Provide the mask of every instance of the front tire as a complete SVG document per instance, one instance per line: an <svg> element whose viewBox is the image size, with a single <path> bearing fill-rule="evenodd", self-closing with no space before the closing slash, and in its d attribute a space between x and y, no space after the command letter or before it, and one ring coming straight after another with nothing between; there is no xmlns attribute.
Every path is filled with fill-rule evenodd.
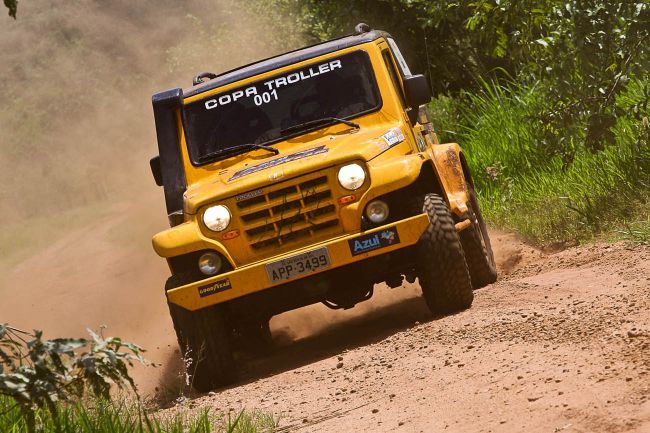
<svg viewBox="0 0 650 433"><path fill-rule="evenodd" d="M456 312L469 308L473 301L473 292L471 280L460 240L455 228L454 220L445 202L439 195L431 193L423 196L419 201L422 211L428 215L430 223L418 242L417 247L417 258L419 279L423 294L429 308L434 314L447 314Z"/></svg>
<svg viewBox="0 0 650 433"><path fill-rule="evenodd" d="M222 310L219 305L206 308L195 311L189 311L177 305L167 302L189 378L191 386L200 392L206 392L218 387L231 384L237 380L237 373L231 347L228 329L225 323ZM166 290L186 284L182 277L174 275L167 280Z"/></svg>

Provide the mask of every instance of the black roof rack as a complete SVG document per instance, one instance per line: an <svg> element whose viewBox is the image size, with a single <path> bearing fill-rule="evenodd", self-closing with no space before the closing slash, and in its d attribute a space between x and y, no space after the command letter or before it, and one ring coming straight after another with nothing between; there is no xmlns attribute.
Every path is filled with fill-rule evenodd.
<svg viewBox="0 0 650 433"><path fill-rule="evenodd" d="M390 37L389 33L379 30L372 30L366 23L360 23L355 28L354 34L335 39L290 51L282 54L258 61L218 74L204 73L194 78L193 82L198 84L183 90L183 97L188 97L249 77L322 55L331 52L372 41L384 37ZM202 82L202 79L210 77L208 81Z"/></svg>

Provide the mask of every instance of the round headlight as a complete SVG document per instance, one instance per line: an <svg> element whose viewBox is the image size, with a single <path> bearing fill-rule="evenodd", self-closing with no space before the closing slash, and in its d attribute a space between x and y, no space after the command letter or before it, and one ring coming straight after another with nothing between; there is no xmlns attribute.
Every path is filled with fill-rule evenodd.
<svg viewBox="0 0 650 433"><path fill-rule="evenodd" d="M219 232L225 230L228 226L230 222L231 218L230 212L226 206L221 205L218 205L207 208L203 215L203 222L210 230Z"/></svg>
<svg viewBox="0 0 650 433"><path fill-rule="evenodd" d="M358 164L354 163L341 167L338 173L338 181L342 187L348 190L355 190L361 187L364 183L366 174L363 168Z"/></svg>
<svg viewBox="0 0 650 433"><path fill-rule="evenodd" d="M380 223L386 221L389 215L389 207L384 201L380 200L376 200L369 203L366 208L366 216L374 223Z"/></svg>
<svg viewBox="0 0 650 433"><path fill-rule="evenodd" d="M217 274L221 268L222 264L222 260L218 253L211 252L206 252L199 257L198 264L199 269L202 273L209 276Z"/></svg>

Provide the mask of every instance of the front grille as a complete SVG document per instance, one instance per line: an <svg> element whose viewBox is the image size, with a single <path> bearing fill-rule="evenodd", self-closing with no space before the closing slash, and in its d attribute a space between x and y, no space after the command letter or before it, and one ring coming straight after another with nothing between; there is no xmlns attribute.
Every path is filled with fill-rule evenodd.
<svg viewBox="0 0 650 433"><path fill-rule="evenodd" d="M284 183L265 189L263 193L256 196L254 192L242 195L252 197L237 202L238 214L245 234L253 250L257 251L277 248L314 236L334 234L340 230L337 208L326 176L319 176L307 180L303 178L297 179L296 183L288 185Z"/></svg>

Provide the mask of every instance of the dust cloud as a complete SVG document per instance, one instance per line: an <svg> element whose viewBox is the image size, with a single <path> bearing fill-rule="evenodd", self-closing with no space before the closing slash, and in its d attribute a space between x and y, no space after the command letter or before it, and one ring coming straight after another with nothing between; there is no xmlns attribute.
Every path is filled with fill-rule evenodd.
<svg viewBox="0 0 650 433"><path fill-rule="evenodd" d="M334 328L343 327L361 317L367 318L371 315L379 314L389 306L413 298L420 298L421 292L418 284L410 284L404 281L402 287L392 289L384 284L375 285L374 293L372 299L357 304L354 308L346 310L341 309L333 310L322 304L317 304L285 313L274 317L271 321L271 326L277 344L288 344L329 332Z"/></svg>
<svg viewBox="0 0 650 433"><path fill-rule="evenodd" d="M256 16L255 2L239 2L232 0L175 0L111 1L87 0L53 3L43 0L21 3L20 18L15 21L5 16L0 31L0 77L0 122L3 132L0 142L0 212L5 222L28 218L43 211L59 211L100 201L120 202L133 200L138 194L153 194L155 190L148 169L148 158L156 154L155 135L150 99L152 93L176 86L189 87L192 76L203 71L220 72L294 46L290 38L277 36L277 27L284 24Z"/></svg>
<svg viewBox="0 0 650 433"><path fill-rule="evenodd" d="M154 185L147 162L157 151L150 95L172 87L188 87L197 72L210 71L217 73L300 45L297 36L292 36L292 24L268 11L261 15L261 3L230 0L132 0L56 2L35 0L21 3L18 21L2 16L0 26L0 127L0 294L0 321L25 329L44 329L46 337L84 336L86 326L94 329L107 324L106 332L138 343L148 349L147 359L167 365L175 357L176 343L162 288L169 273L165 263L151 250L150 237L167 226L162 190ZM148 393L177 373L172 367L134 372L143 392Z"/></svg>

